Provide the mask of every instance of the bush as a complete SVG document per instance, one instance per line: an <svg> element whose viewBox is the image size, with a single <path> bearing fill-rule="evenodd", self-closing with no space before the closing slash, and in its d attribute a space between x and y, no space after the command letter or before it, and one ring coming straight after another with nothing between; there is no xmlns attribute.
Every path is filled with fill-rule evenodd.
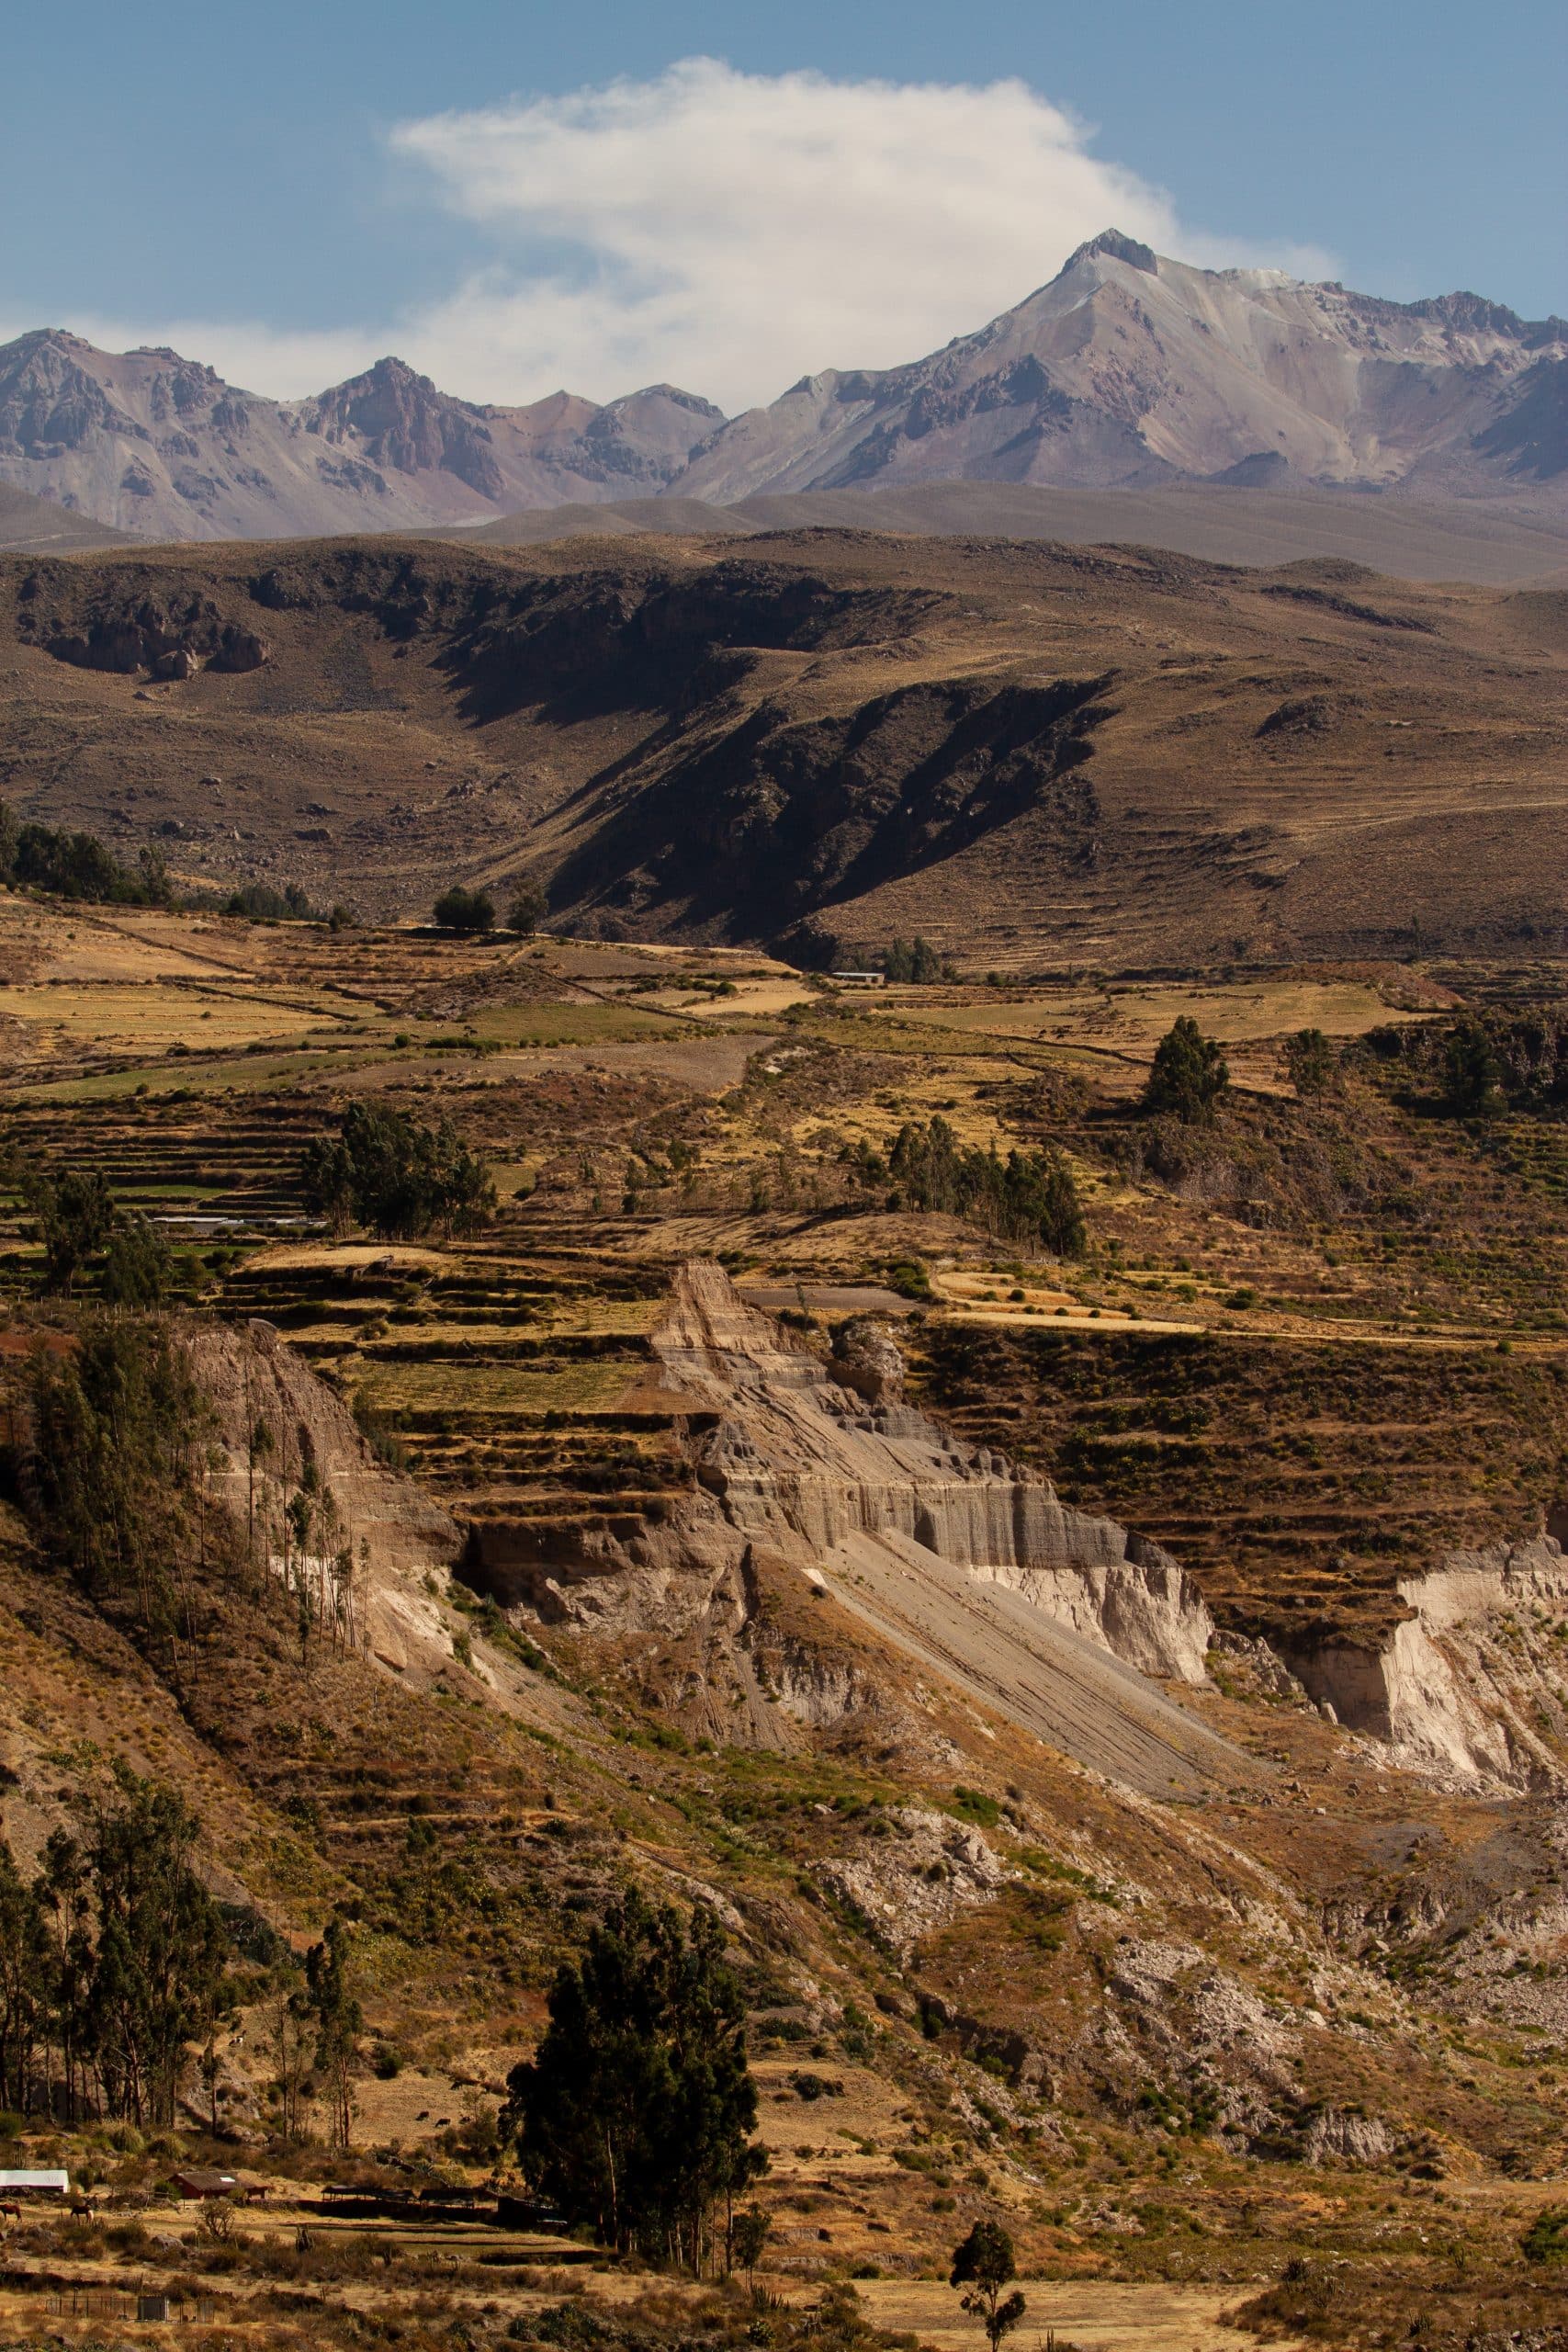
<svg viewBox="0 0 1568 2352"><path fill-rule="evenodd" d="M473 1232L495 1204L495 1189L481 1159L461 1139L448 1120L431 1126L387 1104L355 1102L344 1115L337 1139L319 1138L307 1147L301 1161L301 1182L308 1201L329 1216L338 1231L355 1221L387 1238L414 1238L437 1227L449 1235Z"/></svg>
<svg viewBox="0 0 1568 2352"><path fill-rule="evenodd" d="M1504 1107L1500 1064L1486 1031L1480 1022L1472 1019L1458 1023L1449 1036L1445 1051L1445 1093L1448 1105L1457 1117L1480 1117L1495 1114Z"/></svg>
<svg viewBox="0 0 1568 2352"><path fill-rule="evenodd" d="M1205 1122L1213 1116L1214 1106L1229 1084L1229 1072L1217 1041L1203 1036L1196 1021L1190 1015L1179 1015L1158 1046L1143 1097L1144 1109L1153 1114L1171 1114L1187 1125Z"/></svg>
<svg viewBox="0 0 1568 2352"><path fill-rule="evenodd" d="M1285 1072L1300 1098L1324 1093L1337 1087L1340 1076L1338 1057L1328 1037L1318 1028L1305 1028L1288 1039L1282 1052Z"/></svg>
<svg viewBox="0 0 1568 2352"><path fill-rule="evenodd" d="M1519 2240L1520 2250L1526 2260L1536 2264L1561 2263L1568 2259L1568 2208L1545 2208L1536 2215Z"/></svg>
<svg viewBox="0 0 1568 2352"><path fill-rule="evenodd" d="M476 934L491 931L497 922L494 902L484 889L470 891L456 884L435 900L433 911L434 923L441 929L467 934Z"/></svg>
<svg viewBox="0 0 1568 2352"><path fill-rule="evenodd" d="M514 933L532 933L539 929L547 911L547 902L543 889L534 883L518 888L510 903L506 920L506 928Z"/></svg>

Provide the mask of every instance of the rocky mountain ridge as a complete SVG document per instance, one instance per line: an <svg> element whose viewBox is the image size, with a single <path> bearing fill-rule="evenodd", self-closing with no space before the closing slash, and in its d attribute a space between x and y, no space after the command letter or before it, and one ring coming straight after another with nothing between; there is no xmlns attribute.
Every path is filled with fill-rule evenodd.
<svg viewBox="0 0 1568 2352"><path fill-rule="evenodd" d="M603 406L561 393L522 408L482 406L453 399L400 359L386 356L360 375L299 403L278 402L229 386L212 368L162 347L110 355L62 330L41 330L0 348L0 480L145 539L183 540L391 530L486 521L517 507L656 493L678 473L691 449L723 420L720 410L671 386L656 386Z"/></svg>
<svg viewBox="0 0 1568 2352"><path fill-rule="evenodd" d="M1194 269L1111 230L1080 247L1055 278L981 330L907 368L817 374L725 427L680 477L680 492L723 502L764 492L908 485L954 478L1069 486L1151 488L1186 479L1251 490L1310 483L1470 493L1558 486L1568 472L1568 327L1560 318L1533 322L1468 293L1404 305L1264 271Z"/></svg>
<svg viewBox="0 0 1568 2352"><path fill-rule="evenodd" d="M946 481L1137 492L1194 482L1256 492L1312 486L1491 500L1554 516L1568 510L1568 324L1555 317L1534 322L1464 291L1406 305L1265 271L1195 269L1111 230L1080 246L1055 278L986 326L919 360L886 370L827 369L737 418L677 388L659 384L602 406L562 391L521 408L461 401L392 356L310 399L283 403L230 387L212 368L160 347L111 356L59 329L30 333L0 349L0 481L141 537L187 539L475 526L519 510L676 497L724 506L757 495L907 489Z"/></svg>

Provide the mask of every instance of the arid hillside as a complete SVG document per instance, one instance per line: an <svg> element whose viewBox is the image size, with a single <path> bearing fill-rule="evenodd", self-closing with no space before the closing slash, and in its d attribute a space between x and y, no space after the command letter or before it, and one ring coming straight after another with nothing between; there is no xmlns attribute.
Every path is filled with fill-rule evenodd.
<svg viewBox="0 0 1568 2352"><path fill-rule="evenodd" d="M1451 2347L1549 2317L1563 2143L1566 1499L1564 1015L1551 962L1265 966L1225 976L835 988L750 950L258 922L0 894L5 1201L0 1238L0 1826L27 1871L132 1768L189 1804L245 1989L162 2135L21 2130L28 2161L61 2146L120 2204L74 2221L28 2215L8 2241L0 2315L26 2341L65 2295L150 2283L295 2347L376 2322L545 2344L645 2288L542 2227L499 2228L494 2194L517 2179L494 2125L508 2069L538 2036L550 1976L620 1887L716 1907L740 1974L765 2146L772 2329L852 2278L861 2352L876 2320L963 2352L944 2278L955 2239L983 2218L1014 2233L1032 2314L1087 2345L1224 2352L1227 2311L1269 2339ZM137 1577L73 1553L52 1477L51 1383L136 1363L164 1333L194 1385L173 1471L186 1498ZM359 1111L464 1139L495 1189L468 1230L400 1232L324 1209L305 1160ZM276 2037L296 1955L336 1917L364 2013L352 2065L352 2150L329 2150L319 2085L303 2143L282 2123ZM1182 1013L1224 1046L1230 1084L1195 1120L1145 1101L1156 1045ZM178 2161L240 2166L271 2196L219 2233L168 2201ZM74 1262L59 1256L65 1180L102 1179L112 1218ZM1081 1216L1048 1249L1028 1170L1067 1177ZM164 1260L161 1311L114 1301L108 1275ZM989 1194L932 1192L941 1133L949 1168L994 1176ZM661 2283L663 2324L690 2341L694 2308Z"/></svg>
<svg viewBox="0 0 1568 2352"><path fill-rule="evenodd" d="M27 2160L61 2146L119 2204L73 2221L28 2215L8 2242L0 2316L35 2335L53 2296L150 2283L294 2347L377 2322L543 2344L645 2288L543 2227L498 2228L494 2193L517 2178L494 2127L507 2070L538 2036L551 1973L621 1886L716 1908L741 1979L760 2104L774 2331L852 2278L861 2352L874 2321L963 2352L945 2274L957 2236L987 2218L1014 2233L1032 2314L1088 2345L1224 2352L1223 2312L1328 2344L1440 2346L1546 2318L1562 2162L1564 1679L1564 1022L1551 965L1364 963L1169 978L836 989L750 951L194 916L0 895L6 1212L0 1233L0 1826L27 1871L132 1768L185 1797L245 1986L164 2134L21 2132ZM140 1580L71 1555L40 1430L63 1366L136 1361L164 1330L194 1385L177 1470L188 1498ZM399 1234L322 1211L304 1159L359 1108L464 1137L495 1188L471 1231ZM291 2136L272 2086L293 1956L337 1918L364 2012L352 2067L352 2150L329 2150L320 2086ZM1056 1256L1006 1205L933 1199L915 1136L1068 1173L1082 1216ZM1142 1099L1157 1041L1183 1012L1223 1045L1231 1083L1190 1123ZM176 2162L223 2164L271 2190L223 2236L169 2202ZM117 1224L62 1279L57 1215L66 1177L102 1177ZM166 1263L162 1314L107 1301L113 1238ZM1487 1039L1480 1102L1452 1099L1451 1047ZM664 2324L698 2324L665 2283Z"/></svg>
<svg viewBox="0 0 1568 2352"><path fill-rule="evenodd" d="M918 932L977 971L1555 947L1562 944L1561 848L1568 633L1562 594L1397 583L1326 560L1247 572L1158 551L810 532L728 542L630 540L501 550L362 541L7 561L0 571L0 790L25 814L92 828L126 851L152 841L188 885L289 879L379 915L422 911L446 882L544 884L555 922L607 937L790 943L806 956Z"/></svg>

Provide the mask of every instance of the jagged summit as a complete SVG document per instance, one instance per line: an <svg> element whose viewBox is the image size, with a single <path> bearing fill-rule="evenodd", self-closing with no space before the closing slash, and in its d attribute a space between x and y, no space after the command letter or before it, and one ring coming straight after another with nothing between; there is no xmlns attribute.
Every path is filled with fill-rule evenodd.
<svg viewBox="0 0 1568 2352"><path fill-rule="evenodd" d="M1560 322L1524 322L1503 307L1458 294L1406 306L1260 269L1209 270L1170 259L1111 227L1077 247L1058 275L1011 310L922 360L888 370L816 374L716 434L673 488L720 503L765 493L902 488L957 479L1087 489L1149 489L1187 481L1251 487L1281 482L1472 497L1542 484L1546 513L1568 511L1568 424L1558 370L1568 370L1568 329Z"/></svg>
<svg viewBox="0 0 1568 2352"><path fill-rule="evenodd" d="M660 385L604 406L564 392L526 407L481 406L452 396L395 353L311 398L286 404L228 385L211 367L159 345L111 355L62 328L34 330L0 348L0 481L145 538L179 540L394 529L482 522L520 508L660 493L723 421L722 413L697 396Z"/></svg>
<svg viewBox="0 0 1568 2352"><path fill-rule="evenodd" d="M1099 256L1118 260L1149 275L1158 275L1159 260L1151 247L1111 226L1080 244L1069 257L1059 275L1065 277L1079 264Z"/></svg>

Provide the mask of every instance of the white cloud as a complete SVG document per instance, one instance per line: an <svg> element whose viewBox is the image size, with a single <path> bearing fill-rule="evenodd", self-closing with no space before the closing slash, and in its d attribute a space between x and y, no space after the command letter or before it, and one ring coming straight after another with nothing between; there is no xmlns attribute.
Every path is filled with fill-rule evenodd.
<svg viewBox="0 0 1568 2352"><path fill-rule="evenodd" d="M668 377L734 408L773 398L798 376L828 367L883 367L916 357L1012 305L1054 274L1077 243L1112 224L1179 258L1298 265L1307 256L1224 247L1184 229L1166 192L1092 153L1085 126L1016 80L980 86L834 82L812 72L762 77L696 58L655 79L406 123L394 133L394 148L434 172L448 205L517 254L477 274L422 323L452 380L523 383L534 393L564 382L597 397ZM576 266L535 275L526 257L542 246L567 249Z"/></svg>
<svg viewBox="0 0 1568 2352"><path fill-rule="evenodd" d="M655 78L406 122L392 132L393 153L433 178L442 204L474 226L476 264L447 298L382 322L322 334L194 320L134 328L75 317L65 322L99 343L167 342L252 389L289 398L320 388L394 349L454 393L514 403L565 387L602 400L663 379L736 408L772 399L805 372L910 361L1014 304L1054 274L1077 243L1111 224L1176 256L1211 265L1273 265L1317 275L1325 256L1217 241L1184 227L1168 193L1093 153L1087 127L1015 79L983 86L836 82L808 71L765 77L694 58Z"/></svg>

